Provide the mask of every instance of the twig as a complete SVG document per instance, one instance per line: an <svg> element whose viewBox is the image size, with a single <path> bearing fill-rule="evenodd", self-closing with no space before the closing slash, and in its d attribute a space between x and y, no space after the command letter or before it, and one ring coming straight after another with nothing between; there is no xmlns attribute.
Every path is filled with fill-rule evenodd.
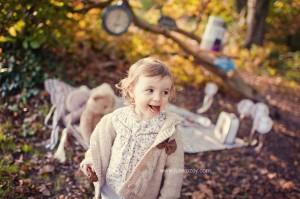
<svg viewBox="0 0 300 199"><path fill-rule="evenodd" d="M87 12L91 9L96 8L104 8L109 5L110 5L113 0L108 0L103 2L93 3L89 2L88 5L81 9L75 9L70 6L65 5L64 8L65 8L69 11L75 13L79 13L83 14Z"/></svg>
<svg viewBox="0 0 300 199"><path fill-rule="evenodd" d="M172 31L174 31L184 35L196 41L200 44L201 42L201 38L191 32L188 32L184 30L177 27L177 28Z"/></svg>
<svg viewBox="0 0 300 199"><path fill-rule="evenodd" d="M194 30L192 32L198 31L197 30L204 14L203 13L204 13L203 10L205 10L208 5L211 1L212 0L208 0L204 2L202 0L201 6L198 11L198 13L202 13L198 15L196 17L196 26Z"/></svg>

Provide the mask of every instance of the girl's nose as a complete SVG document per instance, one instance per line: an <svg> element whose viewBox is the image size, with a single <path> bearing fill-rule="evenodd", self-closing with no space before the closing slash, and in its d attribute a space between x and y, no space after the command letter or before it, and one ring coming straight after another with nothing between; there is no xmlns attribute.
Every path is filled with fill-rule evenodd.
<svg viewBox="0 0 300 199"><path fill-rule="evenodd" d="M156 92L153 97L153 100L159 102L161 98L161 96L159 92Z"/></svg>

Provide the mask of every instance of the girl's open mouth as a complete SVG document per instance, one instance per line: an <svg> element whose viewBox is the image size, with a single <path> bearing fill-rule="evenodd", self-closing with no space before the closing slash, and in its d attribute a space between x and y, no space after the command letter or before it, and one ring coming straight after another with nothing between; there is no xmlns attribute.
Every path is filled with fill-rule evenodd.
<svg viewBox="0 0 300 199"><path fill-rule="evenodd" d="M155 113L160 112L160 106L149 105L150 108L152 112L157 112Z"/></svg>

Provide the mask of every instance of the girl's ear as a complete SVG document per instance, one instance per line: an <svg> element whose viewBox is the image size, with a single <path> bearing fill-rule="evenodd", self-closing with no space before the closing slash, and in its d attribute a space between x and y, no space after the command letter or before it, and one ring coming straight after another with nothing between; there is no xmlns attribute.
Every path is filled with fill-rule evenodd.
<svg viewBox="0 0 300 199"><path fill-rule="evenodd" d="M128 95L129 99L129 102L132 106L134 103L134 87L132 84L128 89L128 93L129 97Z"/></svg>
<svg viewBox="0 0 300 199"><path fill-rule="evenodd" d="M134 88L132 84L130 87L129 85L128 91L129 97L132 98L133 98L134 94L133 95L134 91Z"/></svg>
<svg viewBox="0 0 300 199"><path fill-rule="evenodd" d="M170 93L169 100L173 102L177 101L176 100L176 89L174 85L173 84L170 90Z"/></svg>

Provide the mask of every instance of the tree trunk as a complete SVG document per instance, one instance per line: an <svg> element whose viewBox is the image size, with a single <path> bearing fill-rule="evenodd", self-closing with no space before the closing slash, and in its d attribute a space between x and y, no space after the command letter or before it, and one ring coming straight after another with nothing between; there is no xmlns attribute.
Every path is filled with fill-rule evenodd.
<svg viewBox="0 0 300 199"><path fill-rule="evenodd" d="M237 12L240 13L242 10L243 9L245 8L247 4L247 0L235 0L235 7Z"/></svg>
<svg viewBox="0 0 300 199"><path fill-rule="evenodd" d="M247 27L248 27L246 36L246 40L245 47L250 48L252 44L262 45L264 40L265 28L266 24L265 21L268 14L269 2L269 0L248 0L247 7Z"/></svg>

